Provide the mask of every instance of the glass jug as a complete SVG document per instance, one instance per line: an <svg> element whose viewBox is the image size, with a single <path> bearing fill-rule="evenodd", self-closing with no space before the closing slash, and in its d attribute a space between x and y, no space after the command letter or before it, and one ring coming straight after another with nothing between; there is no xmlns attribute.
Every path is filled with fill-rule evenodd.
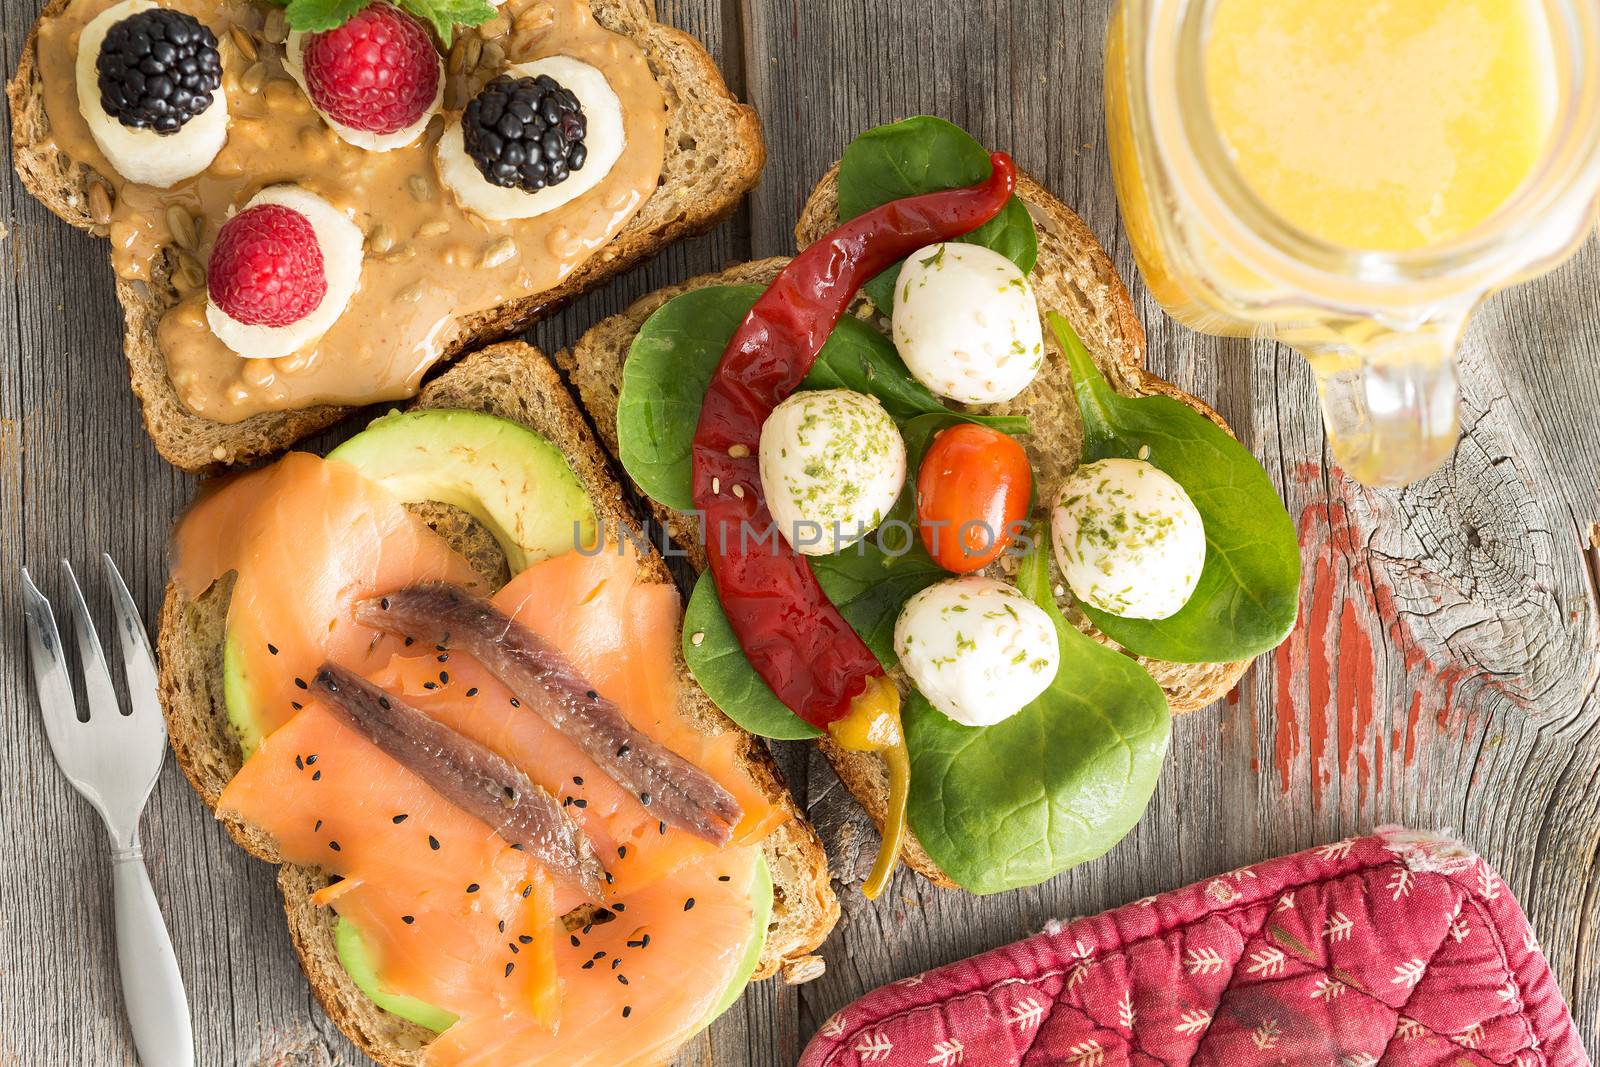
<svg viewBox="0 0 1600 1067"><path fill-rule="evenodd" d="M1458 438L1456 347L1472 308L1496 290L1544 273L1570 257L1592 229L1600 190L1600 6L1592 0L1431 0L1362 0L1321 6L1344 20L1330 31L1282 21L1312 0L1118 0L1108 31L1105 86L1109 144L1119 202L1140 271L1156 299L1177 321L1210 334L1270 336L1302 351L1314 370L1331 447L1342 468L1367 485L1401 485L1422 477L1446 460ZM1420 230L1379 232L1399 171L1419 160L1440 170L1468 205L1519 150L1527 164L1481 216L1455 233L1436 221L1453 204L1424 184ZM1324 159L1329 175L1357 174L1353 200L1289 172L1270 174L1279 145L1241 141L1231 112L1238 84L1253 82L1257 101L1280 121L1271 131L1309 159ZM1426 27L1454 43L1435 52L1467 66L1429 70L1411 43L1402 46L1376 35L1403 36L1416 26L1390 27L1383 19L1410 17L1431 6L1435 19ZM1447 108L1453 85L1485 102L1492 115L1469 110L1447 126L1435 115L1414 132L1402 120L1434 103ZM1507 123L1493 141L1430 161L1427 122L1451 133L1484 137L1495 119ZM1318 110L1320 94L1347 95L1353 75L1381 78L1371 109ZM1508 39L1521 41L1528 62L1515 71L1466 48L1472 34L1503 53ZM1272 33L1228 37L1252 3ZM1511 14L1524 20L1514 28L1481 20ZM1527 102L1527 114L1505 112L1506 100ZM1296 119L1297 100L1309 101L1303 123Z"/></svg>

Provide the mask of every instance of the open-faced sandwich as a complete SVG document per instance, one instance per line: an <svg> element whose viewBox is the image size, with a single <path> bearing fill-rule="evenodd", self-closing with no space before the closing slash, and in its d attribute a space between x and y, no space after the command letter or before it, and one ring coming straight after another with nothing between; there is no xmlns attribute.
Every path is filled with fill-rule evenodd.
<svg viewBox="0 0 1600 1067"><path fill-rule="evenodd" d="M528 346L504 343L469 357L430 384L409 410L384 416L324 458L300 452L212 487L179 523L160 632L161 692L173 748L191 783L243 848L281 867L278 876L294 946L327 1013L366 1052L385 1066L658 1064L728 1007L751 978L807 979L821 972L815 949L839 915L820 843L786 791L762 744L720 714L688 676L680 656L680 598L657 554L617 534L634 523L581 415L553 369Z"/></svg>
<svg viewBox="0 0 1600 1067"><path fill-rule="evenodd" d="M192 472L271 454L362 404L412 396L435 363L476 344L523 329L537 315L729 212L758 175L765 156L754 111L733 101L705 49L682 32L656 22L648 0L357 0L353 3L253 0L50 0L9 83L15 165L28 188L64 220L110 239L131 381L155 446L173 464Z"/></svg>
<svg viewBox="0 0 1600 1067"><path fill-rule="evenodd" d="M1298 610L1298 550L1293 526L1268 475L1204 404L1141 370L1144 339L1121 281L1082 220L1010 164L943 120L921 117L863 133L813 194L798 228L799 257L756 262L646 298L558 355L609 445L702 573L686 611L684 653L694 677L720 708L752 732L775 738L817 738L844 782L885 832L867 894L882 891L897 853L930 879L987 893L1036 884L1107 850L1137 822L1152 793L1169 741L1169 710L1190 711L1223 696L1255 657L1287 636Z"/></svg>

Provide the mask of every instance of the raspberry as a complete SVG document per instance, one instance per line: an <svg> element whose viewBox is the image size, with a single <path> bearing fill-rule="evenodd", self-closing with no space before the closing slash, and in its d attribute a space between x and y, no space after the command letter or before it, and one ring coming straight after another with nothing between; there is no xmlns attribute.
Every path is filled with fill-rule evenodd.
<svg viewBox="0 0 1600 1067"><path fill-rule="evenodd" d="M310 221L303 214L278 204L260 204L241 212L221 226L207 266L209 296L212 303L235 320L244 324L277 327L291 325L311 313L320 303L328 288L322 252Z"/></svg>
<svg viewBox="0 0 1600 1067"><path fill-rule="evenodd" d="M334 30L308 34L304 38L302 59L306 89L311 100L325 115L346 127L377 134L393 134L415 123L431 107L441 79L438 55L425 27L414 17L388 4L374 3Z"/></svg>

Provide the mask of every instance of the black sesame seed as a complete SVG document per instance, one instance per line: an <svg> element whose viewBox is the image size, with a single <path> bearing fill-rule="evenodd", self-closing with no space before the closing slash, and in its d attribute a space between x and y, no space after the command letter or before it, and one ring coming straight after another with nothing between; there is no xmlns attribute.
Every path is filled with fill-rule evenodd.
<svg viewBox="0 0 1600 1067"><path fill-rule="evenodd" d="M414 637L406 636L403 641L403 645L406 647L410 647L414 642Z"/></svg>
<svg viewBox="0 0 1600 1067"><path fill-rule="evenodd" d="M397 825L404 823L409 818L408 814L403 813L394 816L391 821Z"/></svg>
<svg viewBox="0 0 1600 1067"><path fill-rule="evenodd" d="M436 661L440 663L446 663L449 659L449 653L442 653L436 657Z"/></svg>
<svg viewBox="0 0 1600 1067"><path fill-rule="evenodd" d="M279 654L279 650L276 646L269 642L266 646L270 654L275 656Z"/></svg>
<svg viewBox="0 0 1600 1067"><path fill-rule="evenodd" d="M591 701L598 701L598 695L596 691L591 689L586 692L587 699Z"/></svg>
<svg viewBox="0 0 1600 1067"><path fill-rule="evenodd" d="M617 851L619 859L625 858L627 849L625 845L619 846Z"/></svg>
<svg viewBox="0 0 1600 1067"><path fill-rule="evenodd" d="M575 785L582 786L584 783L584 779L580 776L574 776L572 779Z"/></svg>
<svg viewBox="0 0 1600 1067"><path fill-rule="evenodd" d="M504 976L508 978L512 973L514 969L514 963L508 962L505 968Z"/></svg>
<svg viewBox="0 0 1600 1067"><path fill-rule="evenodd" d="M581 946L581 939L575 934L569 937L570 942L573 947L576 948Z"/></svg>
<svg viewBox="0 0 1600 1067"><path fill-rule="evenodd" d="M592 955L591 959L597 961L605 958L607 952L601 951L597 951Z"/></svg>
<svg viewBox="0 0 1600 1067"><path fill-rule="evenodd" d="M593 924L589 923L584 926L581 931L584 936L589 935L593 928Z"/></svg>
<svg viewBox="0 0 1600 1067"><path fill-rule="evenodd" d="M604 874L605 880L607 884L612 884L614 881L614 877L610 871L605 871Z"/></svg>
<svg viewBox="0 0 1600 1067"><path fill-rule="evenodd" d="M314 827L314 832L320 831L324 821L320 818L316 820Z"/></svg>
<svg viewBox="0 0 1600 1067"><path fill-rule="evenodd" d="M723 875L718 877L718 882L726 882L731 881L731 876L727 875Z"/></svg>
<svg viewBox="0 0 1600 1067"><path fill-rule="evenodd" d="M619 902L611 905L611 910L620 913L626 910L626 904Z"/></svg>
<svg viewBox="0 0 1600 1067"><path fill-rule="evenodd" d="M518 699L514 696L510 698L510 705L514 708L520 708L520 703Z"/></svg>
<svg viewBox="0 0 1600 1067"><path fill-rule="evenodd" d="M620 957L613 959L611 963L611 969L616 970L620 966L622 961Z"/></svg>
<svg viewBox="0 0 1600 1067"><path fill-rule="evenodd" d="M318 758L317 754L311 754L305 757L305 763L309 766L314 764Z"/></svg>
<svg viewBox="0 0 1600 1067"><path fill-rule="evenodd" d="M441 684L448 685L449 683L449 675L447 671L441 671L439 674L439 680Z"/></svg>
<svg viewBox="0 0 1600 1067"><path fill-rule="evenodd" d="M520 951L517 945L513 942L508 942L507 946L513 954L518 954Z"/></svg>
<svg viewBox="0 0 1600 1067"><path fill-rule="evenodd" d="M588 970L592 969L594 965L594 961L591 960L586 962L582 965L581 969Z"/></svg>
<svg viewBox="0 0 1600 1067"><path fill-rule="evenodd" d="M497 925L499 932L504 933L506 928L506 923L504 920L500 920Z"/></svg>
<svg viewBox="0 0 1600 1067"><path fill-rule="evenodd" d="M628 1018L631 1013L631 1006L625 1005L622 1010L621 1014L623 1018Z"/></svg>
<svg viewBox="0 0 1600 1067"><path fill-rule="evenodd" d="M378 702L381 707L386 710L391 710L391 705L386 697L380 696Z"/></svg>
<svg viewBox="0 0 1600 1067"><path fill-rule="evenodd" d="M533 887L530 882L529 884L525 885L521 894L523 898L527 898L531 893Z"/></svg>
<svg viewBox="0 0 1600 1067"><path fill-rule="evenodd" d="M389 610L390 606L389 598L385 597L380 599L380 608L385 611Z"/></svg>
<svg viewBox="0 0 1600 1067"><path fill-rule="evenodd" d="M330 840L327 847L336 852L341 851L341 847L336 840Z"/></svg>
<svg viewBox="0 0 1600 1067"><path fill-rule="evenodd" d="M651 802L651 794L647 791L640 794L639 799L644 806L649 806Z"/></svg>
<svg viewBox="0 0 1600 1067"><path fill-rule="evenodd" d="M467 690L466 695L468 697L473 697L477 695L478 691L478 687L472 687Z"/></svg>
<svg viewBox="0 0 1600 1067"><path fill-rule="evenodd" d="M303 706L302 704L296 701L291 701L291 705L292 709L297 711L302 710Z"/></svg>
<svg viewBox="0 0 1600 1067"><path fill-rule="evenodd" d="M412 925L415 921L415 917L412 915L402 915L402 921L407 925Z"/></svg>
<svg viewBox="0 0 1600 1067"><path fill-rule="evenodd" d="M580 809L585 809L588 804L588 800L581 798L575 798L572 803Z"/></svg>
<svg viewBox="0 0 1600 1067"><path fill-rule="evenodd" d="M427 690L433 690L438 688L438 685L434 682L431 681L423 683L423 688Z"/></svg>
<svg viewBox="0 0 1600 1067"><path fill-rule="evenodd" d="M440 849L440 843L431 833L428 837L428 842L431 849L436 851Z"/></svg>
<svg viewBox="0 0 1600 1067"><path fill-rule="evenodd" d="M302 678L296 677L293 682L299 689L306 690L309 688L307 683Z"/></svg>
<svg viewBox="0 0 1600 1067"><path fill-rule="evenodd" d="M630 745L624 744L619 747L616 753L617 758L625 757L630 749Z"/></svg>
<svg viewBox="0 0 1600 1067"><path fill-rule="evenodd" d="M312 777L312 781L320 781L323 773L319 770L313 773Z"/></svg>
<svg viewBox="0 0 1600 1067"><path fill-rule="evenodd" d="M692 909L695 905L695 899L692 896L685 901L683 909L686 912Z"/></svg>
<svg viewBox="0 0 1600 1067"><path fill-rule="evenodd" d="M466 892L469 894L473 894L479 892L481 886L477 883L471 883L466 888Z"/></svg>
<svg viewBox="0 0 1600 1067"><path fill-rule="evenodd" d="M520 843L513 843L509 846L512 850L521 852L525 850L525 846Z"/></svg>
<svg viewBox="0 0 1600 1067"><path fill-rule="evenodd" d="M528 944L532 943L533 939L530 935L519 935L518 940L523 944ZM574 937L574 945L576 948L577 940Z"/></svg>
<svg viewBox="0 0 1600 1067"><path fill-rule="evenodd" d="M658 821L658 834L664 835L666 831L666 825L664 821Z"/></svg>
<svg viewBox="0 0 1600 1067"><path fill-rule="evenodd" d="M619 983L626 986L629 982L625 974L617 974L616 977Z"/></svg>
<svg viewBox="0 0 1600 1067"><path fill-rule="evenodd" d="M295 758L295 762L297 769L303 770L305 766L303 756L297 754Z"/></svg>

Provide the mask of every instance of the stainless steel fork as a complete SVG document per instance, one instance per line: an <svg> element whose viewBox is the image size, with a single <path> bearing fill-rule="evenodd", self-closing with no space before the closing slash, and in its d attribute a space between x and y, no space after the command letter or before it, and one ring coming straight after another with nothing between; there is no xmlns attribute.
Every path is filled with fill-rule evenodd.
<svg viewBox="0 0 1600 1067"><path fill-rule="evenodd" d="M138 830L141 813L159 772L166 750L166 733L158 699L154 659L136 605L109 555L102 556L116 607L116 620L130 697L127 712L120 708L103 651L77 579L66 560L61 565L71 593L71 610L87 700L87 715L82 721L77 715L68 662L49 602L40 592L24 567L22 574L30 658L49 744L65 777L97 810L106 826L112 850L117 948L123 995L135 1044L143 1067L192 1067L194 1059L191 1019L175 954L144 865Z"/></svg>

